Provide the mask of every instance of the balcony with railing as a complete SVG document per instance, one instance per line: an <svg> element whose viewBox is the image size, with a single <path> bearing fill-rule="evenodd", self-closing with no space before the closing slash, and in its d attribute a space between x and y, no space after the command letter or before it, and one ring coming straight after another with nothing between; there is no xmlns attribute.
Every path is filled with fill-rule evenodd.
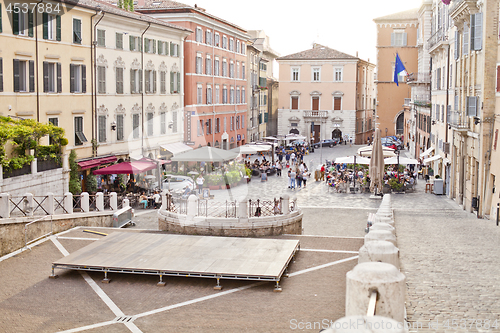
<svg viewBox="0 0 500 333"><path fill-rule="evenodd" d="M443 43L441 42L447 41L447 36L444 29L443 28L439 28L428 40L429 48L430 51L432 51L432 49L440 45L437 44Z"/></svg>
<svg viewBox="0 0 500 333"><path fill-rule="evenodd" d="M303 116L305 117L303 118L327 118L328 116L328 111L326 110L304 110Z"/></svg>
<svg viewBox="0 0 500 333"><path fill-rule="evenodd" d="M430 73L411 73L407 76L406 80L407 84L430 84L430 78L431 80Z"/></svg>
<svg viewBox="0 0 500 333"><path fill-rule="evenodd" d="M469 118L465 112L457 111L449 111L448 116L447 123L453 128L458 131L467 131L469 128Z"/></svg>
<svg viewBox="0 0 500 333"><path fill-rule="evenodd" d="M454 1L450 4L449 13L454 22L460 24L460 22L467 21L471 14L474 14L478 12L478 8L477 6L478 0L452 0Z"/></svg>

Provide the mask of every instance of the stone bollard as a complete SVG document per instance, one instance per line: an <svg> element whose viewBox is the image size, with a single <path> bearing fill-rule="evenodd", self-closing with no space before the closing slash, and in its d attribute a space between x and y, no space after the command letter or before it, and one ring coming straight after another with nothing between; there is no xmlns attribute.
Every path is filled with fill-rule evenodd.
<svg viewBox="0 0 500 333"><path fill-rule="evenodd" d="M34 212L33 213L34 207L34 203L33 194L31 193L27 193L24 195L25 199L23 201L23 210L27 215L28 216L33 216Z"/></svg>
<svg viewBox="0 0 500 333"><path fill-rule="evenodd" d="M11 205L10 200L10 195L7 193L1 193L0 196L0 218L10 218Z"/></svg>
<svg viewBox="0 0 500 333"><path fill-rule="evenodd" d="M359 256L358 263L369 262L381 262L388 263L393 265L398 269L400 268L399 259L399 249L391 243L387 241L371 241L362 246L359 251Z"/></svg>
<svg viewBox="0 0 500 333"><path fill-rule="evenodd" d="M381 222L373 224L370 228L370 231L375 230L385 230L389 231L394 234L395 232L395 228L388 223L382 222Z"/></svg>
<svg viewBox="0 0 500 333"><path fill-rule="evenodd" d="M283 215L286 215L290 213L290 199L289 195L285 194L284 194L282 198L283 198L282 203L282 211Z"/></svg>
<svg viewBox="0 0 500 333"><path fill-rule="evenodd" d="M380 223L386 223L392 225L390 226L394 226L394 220L392 218L388 217L382 216L375 214L373 222L373 224Z"/></svg>
<svg viewBox="0 0 500 333"><path fill-rule="evenodd" d="M198 198L196 195L192 194L188 197L187 204L187 216L192 218L193 217L198 215Z"/></svg>
<svg viewBox="0 0 500 333"><path fill-rule="evenodd" d="M73 214L73 195L71 192L67 192L64 196L64 208L67 212L69 214Z"/></svg>
<svg viewBox="0 0 500 333"><path fill-rule="evenodd" d="M372 230L367 234L365 235L364 240L364 244L366 244L371 241L388 241L392 243L392 244L396 246L396 238L392 232L385 230Z"/></svg>
<svg viewBox="0 0 500 333"><path fill-rule="evenodd" d="M101 192L97 192L95 196L96 208L97 211L104 211L104 194Z"/></svg>
<svg viewBox="0 0 500 333"><path fill-rule="evenodd" d="M393 319L376 315L376 316L369 316L364 315L343 317L332 323L328 329L320 331L323 333L409 333L403 322L398 322Z"/></svg>
<svg viewBox="0 0 500 333"><path fill-rule="evenodd" d="M239 203L238 208L238 212L237 217L241 219L247 219L248 217L248 202L246 199L242 199Z"/></svg>
<svg viewBox="0 0 500 333"><path fill-rule="evenodd" d="M122 208L128 207L130 206L130 202L129 199L126 198L122 200Z"/></svg>
<svg viewBox="0 0 500 333"><path fill-rule="evenodd" d="M167 208L167 198L168 190L164 189L161 193L161 205L160 210L166 210Z"/></svg>
<svg viewBox="0 0 500 333"><path fill-rule="evenodd" d="M89 202L89 194L86 192L82 192L81 195L81 208L84 213L88 213L90 211Z"/></svg>
<svg viewBox="0 0 500 333"><path fill-rule="evenodd" d="M49 215L53 215L55 210L54 199L54 194L52 193L47 193L46 204L45 203L46 210Z"/></svg>
<svg viewBox="0 0 500 333"><path fill-rule="evenodd" d="M110 198L110 206L111 210L118 210L117 194L116 192L112 192L109 194Z"/></svg>
<svg viewBox="0 0 500 333"><path fill-rule="evenodd" d="M405 292L405 275L400 272L394 265L380 262L366 262L357 265L350 271L346 275L346 316L362 315L366 315L369 303L371 293L375 290L378 292L377 301L375 309L375 313L380 316L391 318L402 324L404 320Z"/></svg>

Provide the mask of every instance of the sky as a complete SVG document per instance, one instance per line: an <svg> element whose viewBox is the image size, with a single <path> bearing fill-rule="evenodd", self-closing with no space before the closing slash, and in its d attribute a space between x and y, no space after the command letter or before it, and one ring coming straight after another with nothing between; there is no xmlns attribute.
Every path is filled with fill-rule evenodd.
<svg viewBox="0 0 500 333"><path fill-rule="evenodd" d="M372 19L419 7L423 0L287 0L251 0L247 1L237 0L176 0L182 3L203 8L209 13L237 25L246 30L264 30L270 39L271 47L282 56L291 54L312 48L313 43L318 43L347 54L355 56L358 51L358 57L376 64L376 26Z"/></svg>

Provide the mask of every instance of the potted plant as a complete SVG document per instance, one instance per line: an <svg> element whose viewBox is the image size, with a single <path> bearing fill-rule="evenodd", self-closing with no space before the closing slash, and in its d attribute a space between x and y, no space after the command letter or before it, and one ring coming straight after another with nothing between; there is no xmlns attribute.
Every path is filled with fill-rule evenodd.
<svg viewBox="0 0 500 333"><path fill-rule="evenodd" d="M396 192L401 192L403 187L403 184L399 182L396 178L392 178L389 180L389 184L392 190Z"/></svg>

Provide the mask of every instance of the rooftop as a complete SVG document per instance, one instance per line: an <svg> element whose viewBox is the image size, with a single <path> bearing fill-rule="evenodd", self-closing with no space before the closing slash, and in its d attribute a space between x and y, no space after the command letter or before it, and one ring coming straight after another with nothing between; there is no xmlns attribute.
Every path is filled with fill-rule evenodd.
<svg viewBox="0 0 500 333"><path fill-rule="evenodd" d="M418 8L414 8L416 9L412 9L396 13L395 13L380 17L374 19L375 22L386 21L399 21L410 20L414 20L418 19Z"/></svg>
<svg viewBox="0 0 500 333"><path fill-rule="evenodd" d="M305 60L314 59L358 59L358 58L336 50L327 47L319 44L315 43L312 49L307 50L277 58L277 60L297 60L301 59Z"/></svg>

